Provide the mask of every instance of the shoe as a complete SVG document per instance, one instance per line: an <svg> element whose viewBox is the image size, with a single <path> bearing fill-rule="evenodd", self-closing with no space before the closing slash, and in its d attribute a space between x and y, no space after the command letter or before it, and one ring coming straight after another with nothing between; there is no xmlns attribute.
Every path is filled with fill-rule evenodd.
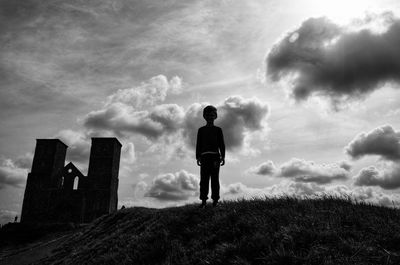
<svg viewBox="0 0 400 265"><path fill-rule="evenodd" d="M206 208L206 201L204 201L199 205L199 208L203 209L201 208Z"/></svg>
<svg viewBox="0 0 400 265"><path fill-rule="evenodd" d="M212 203L213 207L216 207L218 203L218 201L217 200L213 201L213 205Z"/></svg>

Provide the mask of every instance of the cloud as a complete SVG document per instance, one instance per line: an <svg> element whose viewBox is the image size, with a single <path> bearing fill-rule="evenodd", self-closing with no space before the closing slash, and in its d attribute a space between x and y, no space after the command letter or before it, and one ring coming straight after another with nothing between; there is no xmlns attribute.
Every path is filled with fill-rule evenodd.
<svg viewBox="0 0 400 265"><path fill-rule="evenodd" d="M120 89L115 93L108 97L107 104L118 103L123 103L136 108L141 108L145 106L152 106L159 102L163 102L167 96L168 92L176 94L180 93L182 90L182 80L179 76L174 76L169 82L167 77L163 75L159 75L151 78L147 81L141 83L141 85L132 88L126 89Z"/></svg>
<svg viewBox="0 0 400 265"><path fill-rule="evenodd" d="M5 159L1 158L0 161L0 189L2 189L6 187L6 186L10 186L18 188L22 188L25 183L28 172L26 168L22 168L18 166L10 159Z"/></svg>
<svg viewBox="0 0 400 265"><path fill-rule="evenodd" d="M392 206L400 207L400 196L397 194L389 194L382 192L370 187L357 187L353 188L346 186L339 186L332 188L332 192L339 195L344 195L349 196L354 199L364 201L375 204L388 207L394 207Z"/></svg>
<svg viewBox="0 0 400 265"><path fill-rule="evenodd" d="M358 159L366 155L379 155L386 159L391 160L400 160L400 132L396 131L389 125L383 125L385 126L378 127L367 133L364 132L356 136L345 148L345 152L354 159Z"/></svg>
<svg viewBox="0 0 400 265"><path fill-rule="evenodd" d="M240 96L230 96L221 103L216 106L218 110L218 117L215 124L223 129L224 139L227 150L237 149L243 147L247 134L256 131L263 131L267 129L266 120L269 113L269 108L267 104L260 101L256 98L244 98ZM198 128L204 125L204 120L202 114L203 108L208 104L203 104L195 103L190 106L186 112L184 120L184 133L189 145L193 148L195 147L197 132Z"/></svg>
<svg viewBox="0 0 400 265"><path fill-rule="evenodd" d="M354 185L359 186L378 186L384 189L395 189L400 187L400 164L396 163L391 163L385 166L382 170L379 169L374 166L370 166L362 169L360 171L354 178Z"/></svg>
<svg viewBox="0 0 400 265"><path fill-rule="evenodd" d="M259 197L267 197L282 196L286 195L291 196L296 196L303 197L301 196L319 195L323 194L327 191L328 187L319 185L315 183L311 183L297 182L292 181L286 182L287 181L273 185L260 188L253 188L246 185L240 182L234 183L227 185L221 185L221 193L229 199L234 198L238 198L242 197L246 198Z"/></svg>
<svg viewBox="0 0 400 265"><path fill-rule="evenodd" d="M33 154L31 153L27 153L23 155L16 158L14 162L15 166L19 168L26 169L30 169L32 164L33 158Z"/></svg>
<svg viewBox="0 0 400 265"><path fill-rule="evenodd" d="M87 168L89 161L91 146L91 136L97 137L98 135L91 135L87 132L77 131L71 130L62 130L57 133L53 138L58 138L68 146L67 151L67 155L66 159L73 162L77 166L83 169L82 173L87 170ZM122 177L128 175L131 170L131 165L135 163L136 159L136 155L135 148L134 144L130 142L122 142L120 173ZM104 135L99 135L100 137L104 137Z"/></svg>
<svg viewBox="0 0 400 265"><path fill-rule="evenodd" d="M150 197L155 198L161 201L173 201L186 200L193 196L197 196L199 189L199 177L184 170L174 173L161 174L154 178L151 185L149 189L145 194L146 197Z"/></svg>
<svg viewBox="0 0 400 265"><path fill-rule="evenodd" d="M110 131L115 134L122 137L127 137L133 133L141 135L152 141L158 140L164 143L174 141L184 141L190 149L195 147L197 132L198 128L204 125L204 120L202 116L202 111L206 104L195 103L190 105L185 112L184 108L176 104L162 104L154 106L149 110L137 110L133 107L121 102L106 104L102 109L88 113L82 120L84 126L88 129ZM246 141L253 132L265 132L267 129L266 119L269 113L268 105L255 98L251 98L247 99L240 96L230 96L221 103L215 106L218 108L218 118L215 124L223 129L225 143L227 150L240 149L246 145ZM176 149L182 150L183 144L177 144Z"/></svg>
<svg viewBox="0 0 400 265"><path fill-rule="evenodd" d="M223 192L225 194L237 194L246 192L246 191L248 187L245 185L239 182L237 183L229 184L225 189Z"/></svg>
<svg viewBox="0 0 400 265"><path fill-rule="evenodd" d="M296 182L311 182L319 184L326 184L336 180L346 180L349 176L349 172L339 164L321 164L323 165L316 164L312 161L308 161L301 159L296 158L292 158L291 160L281 165L277 174L277 176L292 179Z"/></svg>
<svg viewBox="0 0 400 265"><path fill-rule="evenodd" d="M326 188L315 183L309 182L310 183L298 182L290 182L288 186L286 187L286 191L285 193L294 195L299 196L308 196L322 194L326 192Z"/></svg>
<svg viewBox="0 0 400 265"><path fill-rule="evenodd" d="M89 113L84 117L83 122L84 126L90 129L98 129L111 131L120 136L125 136L130 133L136 133L151 139L155 139L165 134L168 134L176 131L183 120L184 114L183 108L175 104L164 104L156 106L152 111L136 111L133 107L120 103L113 103L105 108L97 111L93 111Z"/></svg>
<svg viewBox="0 0 400 265"><path fill-rule="evenodd" d="M148 185L147 183L143 181L140 181L132 185L132 187L134 191L134 197L143 197L144 195L148 190Z"/></svg>
<svg viewBox="0 0 400 265"><path fill-rule="evenodd" d="M338 163L320 165L303 159L293 158L290 160L282 164L277 168L272 161L269 160L246 170L247 173L261 175L267 175L282 178L286 178L294 180L295 182L308 183L327 184L337 180L346 180L349 176L349 172L351 168L350 164L345 161Z"/></svg>
<svg viewBox="0 0 400 265"><path fill-rule="evenodd" d="M0 224L6 224L10 222L13 222L15 217L16 215L17 217L18 213L14 211L5 210L1 209L0 212Z"/></svg>
<svg viewBox="0 0 400 265"><path fill-rule="evenodd" d="M345 161L343 161L339 163L339 167L343 168L344 170L349 171L351 170L352 166L349 162Z"/></svg>
<svg viewBox="0 0 400 265"><path fill-rule="evenodd" d="M67 153L67 159L77 162L87 162L89 159L91 142L88 136L84 132L71 130L62 130L58 132L55 136L55 138L58 138L68 146Z"/></svg>
<svg viewBox="0 0 400 265"><path fill-rule="evenodd" d="M315 183L309 183L289 181L262 188L251 188L240 182L221 186L221 194L223 194L223 199L248 198L259 197L263 198L266 197L285 196L308 197L314 197L330 195L335 196L342 196L349 197L355 200L371 203L388 207L400 206L400 196L397 194L389 194L378 191L370 187L351 187L344 185L338 185L322 186Z"/></svg>
<svg viewBox="0 0 400 265"><path fill-rule="evenodd" d="M246 172L251 173L259 175L274 175L275 171L276 173L276 168L273 162L269 160L265 162L264 162L257 166L253 167L252 167Z"/></svg>
<svg viewBox="0 0 400 265"><path fill-rule="evenodd" d="M356 200L360 200L375 204L391 207L394 205L400 206L400 196L396 194L388 194L369 187L351 187L344 185L319 185L319 183L309 182L299 182L290 180L288 181L282 181L277 184L260 188L254 188L240 182L228 184L221 183L220 188L221 199L226 200L245 198L249 199L260 197L260 198L282 196L315 197L328 195L349 197ZM161 174L155 178L150 186L143 181L140 181L132 186L135 192L135 198L139 201L142 194L146 197L156 198L160 202L169 204L173 202L180 203L183 201L190 202L196 201L198 195L199 185L199 178L195 175L188 173L184 169L174 174Z"/></svg>
<svg viewBox="0 0 400 265"><path fill-rule="evenodd" d="M366 29L361 29L357 31L351 31L347 28L335 24L326 18L311 18L303 22L299 28L289 33L271 49L266 59L267 69L267 75L275 81L288 77L292 79L293 83L291 94L297 100L303 100L314 95L329 97L334 104L350 99L361 99L387 82L400 82L400 76L400 31L400 20L392 19L384 32L376 33Z"/></svg>
<svg viewBox="0 0 400 265"><path fill-rule="evenodd" d="M181 125L184 114L183 108L175 104L166 104L156 105L166 99L168 93L180 93L182 89L182 79L176 76L169 81L165 75L159 75L151 78L147 81L138 86L127 89L120 89L116 92L108 97L103 107L99 110L90 112L81 120L85 128L110 131L119 136L125 136L131 133L137 133L151 139L155 139L160 137L165 134L174 133ZM152 108L149 110L145 109Z"/></svg>

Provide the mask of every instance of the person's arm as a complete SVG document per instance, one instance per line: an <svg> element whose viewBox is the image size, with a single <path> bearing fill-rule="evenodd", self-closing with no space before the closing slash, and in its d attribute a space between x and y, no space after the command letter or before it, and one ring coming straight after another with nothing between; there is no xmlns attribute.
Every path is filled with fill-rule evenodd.
<svg viewBox="0 0 400 265"><path fill-rule="evenodd" d="M225 163L225 146L223 134L221 127L220 129L219 138L218 140L220 153L221 155L221 165L222 167Z"/></svg>
<svg viewBox="0 0 400 265"><path fill-rule="evenodd" d="M200 155L201 149L200 151L201 145L200 128L198 130L196 144L196 155L197 165L201 165L200 161L200 157L201 153Z"/></svg>

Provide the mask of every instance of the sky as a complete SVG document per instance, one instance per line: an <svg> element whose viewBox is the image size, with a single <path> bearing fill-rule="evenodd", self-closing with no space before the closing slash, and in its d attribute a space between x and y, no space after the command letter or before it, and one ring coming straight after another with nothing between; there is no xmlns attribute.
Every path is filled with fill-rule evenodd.
<svg viewBox="0 0 400 265"><path fill-rule="evenodd" d="M226 163L220 170L221 198L225 200L280 195L314 196L323 194L350 195L356 199L391 207L400 205L400 33L400 2L385 0L326 1L310 0L248 0L202 1L104 0L32 1L0 0L0 223L5 223L20 215L27 175L30 171L36 140L43 138L59 138L68 146L66 165L70 160L86 175L92 137L117 137L122 144L118 191L119 207L145 206L159 208L199 202L199 168L196 163L194 150L197 129L205 124L201 110L210 103L218 108L218 118L214 123L222 128L227 149Z"/></svg>

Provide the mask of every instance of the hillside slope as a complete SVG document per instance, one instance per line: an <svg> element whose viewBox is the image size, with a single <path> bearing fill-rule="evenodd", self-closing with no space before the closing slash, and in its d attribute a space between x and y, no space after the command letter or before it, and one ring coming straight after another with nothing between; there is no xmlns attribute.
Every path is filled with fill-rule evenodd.
<svg viewBox="0 0 400 265"><path fill-rule="evenodd" d="M288 197L273 199L256 199L248 201L222 202L216 209L209 206L205 209L198 209L196 205L162 209L128 208L98 219L78 232L57 249L54 254L37 264L365 264L400 264L400 210L374 206L362 203L353 203L349 200L333 198L309 199L302 200Z"/></svg>

